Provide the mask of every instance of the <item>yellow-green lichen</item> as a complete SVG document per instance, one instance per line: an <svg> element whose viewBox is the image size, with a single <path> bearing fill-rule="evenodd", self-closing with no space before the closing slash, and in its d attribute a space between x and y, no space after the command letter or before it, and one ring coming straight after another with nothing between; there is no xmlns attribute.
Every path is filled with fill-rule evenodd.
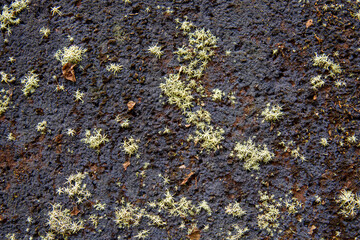
<svg viewBox="0 0 360 240"><path fill-rule="evenodd" d="M250 138L249 140L242 143L238 142L235 146L230 156L235 156L241 160L245 161L244 165L244 169L249 170L259 170L260 163L262 162L267 163L273 159L274 155L274 154L270 152L266 146L266 145L261 146L261 145L257 146Z"/></svg>
<svg viewBox="0 0 360 240"><path fill-rule="evenodd" d="M25 96L27 96L35 92L35 88L39 87L39 76L32 71L30 73L29 71L21 81L22 85L23 83L24 85L22 90Z"/></svg>

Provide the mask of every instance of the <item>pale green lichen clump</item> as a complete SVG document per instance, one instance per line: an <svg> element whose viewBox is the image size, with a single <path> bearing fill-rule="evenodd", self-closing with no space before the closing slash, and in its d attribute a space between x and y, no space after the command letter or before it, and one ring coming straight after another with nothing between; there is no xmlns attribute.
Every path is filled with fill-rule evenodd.
<svg viewBox="0 0 360 240"><path fill-rule="evenodd" d="M136 153L137 153L139 147L137 143L141 140L137 139L136 141L133 137L130 137L129 140L124 140L123 144L124 152L129 155L131 156L132 155Z"/></svg>
<svg viewBox="0 0 360 240"><path fill-rule="evenodd" d="M322 79L322 75L317 75L316 77L312 77L310 80L310 82L312 86L313 89L316 90L321 87L325 84L324 80Z"/></svg>
<svg viewBox="0 0 360 240"><path fill-rule="evenodd" d="M233 233L229 232L228 234L229 236L225 239L230 240L238 240L242 239L245 234L249 229L247 227L243 228L242 229L239 225L236 224L232 225L232 226L235 231L235 233Z"/></svg>
<svg viewBox="0 0 360 240"><path fill-rule="evenodd" d="M4 82L8 84L13 82L15 81L15 77L13 77L9 74L4 73L6 72L1 71L0 73L1 77L1 82Z"/></svg>
<svg viewBox="0 0 360 240"><path fill-rule="evenodd" d="M70 197L76 197L77 199L77 203L80 203L87 199L91 196L91 194L86 188L86 184L81 183L85 177L86 177L87 173L79 173L68 176L66 184L68 186L66 187L59 188L58 187L57 192L59 195L63 193L67 194Z"/></svg>
<svg viewBox="0 0 360 240"><path fill-rule="evenodd" d="M153 54L158 58L161 58L162 54L163 56L163 51L161 51L161 47L157 46L157 44L154 45L148 48L148 51Z"/></svg>
<svg viewBox="0 0 360 240"><path fill-rule="evenodd" d="M201 97L206 97L205 91L200 80L207 65L215 53L217 39L209 30L201 29L196 29L192 32L190 32L194 25L188 21L181 22L177 19L176 21L181 24L180 29L184 30L184 35L188 35L189 45L178 48L174 53L178 55L178 61L184 64L180 66L178 73L172 74L165 78L165 83L161 83L160 87L162 91L168 98L169 104L174 104L182 110L188 124L194 124L196 127L195 134L188 136L188 141L193 140L194 144L200 143L201 147L209 152L217 150L221 148L220 144L223 139L224 130L218 127L216 128L210 124L211 120L210 113L202 109L195 112L190 111L195 104L192 93L194 89L199 93ZM213 101L221 101L224 94L220 89L214 89Z"/></svg>
<svg viewBox="0 0 360 240"><path fill-rule="evenodd" d="M42 27L39 31L41 35L42 33L42 38L48 38L48 37L50 33L51 32L49 28L45 27Z"/></svg>
<svg viewBox="0 0 360 240"><path fill-rule="evenodd" d="M329 58L326 54L322 54L318 55L316 52L315 55L313 58L313 65L316 66L320 67L324 69L329 70L329 74L332 78L333 77L337 74L339 74L342 72L341 68L339 64L336 64L331 60Z"/></svg>
<svg viewBox="0 0 360 240"><path fill-rule="evenodd" d="M216 102L221 101L223 96L226 95L219 89L214 89L213 91L212 100Z"/></svg>
<svg viewBox="0 0 360 240"><path fill-rule="evenodd" d="M170 74L169 77L165 78L166 82L165 83L161 83L160 86L161 90L168 96L168 103L173 104L177 105L180 109L185 110L190 108L193 106L192 99L193 101L193 97L191 94L191 90L184 82L180 80L180 73L176 74Z"/></svg>
<svg viewBox="0 0 360 240"><path fill-rule="evenodd" d="M274 156L274 154L270 152L266 146L266 145L261 146L257 146L253 143L251 139L248 140L243 143L237 143L234 149L230 155L231 156L235 156L241 160L245 161L244 165L244 169L249 170L259 170L260 162L269 163L267 162L271 161Z"/></svg>
<svg viewBox="0 0 360 240"><path fill-rule="evenodd" d="M123 206L115 212L115 221L119 228L123 228L127 227L128 228L131 226L135 226L139 225L140 222L145 213L144 210L139 208L135 206L130 203L123 203Z"/></svg>
<svg viewBox="0 0 360 240"><path fill-rule="evenodd" d="M119 73L123 68L123 66L119 64L114 63L110 63L107 67L106 65L106 70L114 74L114 75L118 75L116 74Z"/></svg>
<svg viewBox="0 0 360 240"><path fill-rule="evenodd" d="M67 63L75 64L79 63L82 59L83 54L87 51L81 47L74 45L73 45L69 47L64 47L62 51L61 49L56 52L55 57L58 61L60 61L62 65L65 65Z"/></svg>
<svg viewBox="0 0 360 240"><path fill-rule="evenodd" d="M342 189L340 194L336 201L340 204L340 209L339 213L345 217L355 217L357 214L358 210L360 210L360 196L356 194L354 194L350 189L349 191Z"/></svg>
<svg viewBox="0 0 360 240"><path fill-rule="evenodd" d="M235 217L241 217L246 214L246 211L243 210L238 202L234 202L236 203L230 203L226 208L225 214L226 213Z"/></svg>
<svg viewBox="0 0 360 240"><path fill-rule="evenodd" d="M47 121L44 120L44 121L38 123L36 128L38 132L42 132L40 133L45 134L47 129Z"/></svg>
<svg viewBox="0 0 360 240"><path fill-rule="evenodd" d="M85 94L78 89L74 94L75 101L78 102L79 101L84 102L83 99L83 98Z"/></svg>
<svg viewBox="0 0 360 240"><path fill-rule="evenodd" d="M84 228L84 222L81 220L77 222L72 220L69 209L62 209L62 205L57 203L57 204L52 205L53 209L48 214L49 218L48 219L48 224L51 230L59 234L66 235L73 234Z"/></svg>
<svg viewBox="0 0 360 240"><path fill-rule="evenodd" d="M6 5L3 6L3 10L0 16L0 20L1 24L0 25L0 29L5 30L10 34L11 30L10 26L13 25L17 25L20 23L20 19L15 17L17 16L16 15L26 8L27 8L30 3L30 0L16 0L10 4L10 7Z"/></svg>
<svg viewBox="0 0 360 240"><path fill-rule="evenodd" d="M0 91L0 115L6 111L7 110L10 103L11 95L9 90L6 90L2 88Z"/></svg>
<svg viewBox="0 0 360 240"><path fill-rule="evenodd" d="M195 144L199 142L202 148L207 150L208 152L213 151L215 151L221 148L220 144L223 139L224 130L218 127L216 128L210 125L195 131L195 135L190 135L189 134L188 141L192 140L196 143Z"/></svg>
<svg viewBox="0 0 360 240"><path fill-rule="evenodd" d="M90 148L97 149L101 146L100 145L104 144L109 141L109 140L105 134L102 135L101 133L102 129L98 129L96 127L93 131L93 133L92 135L90 130L86 130L85 137L86 138L81 139L81 141L89 145Z"/></svg>
<svg viewBox="0 0 360 240"><path fill-rule="evenodd" d="M278 106L280 105L275 105L271 107L270 106L270 102L265 109L261 114L263 117L264 115L264 121L273 122L278 120L284 115L282 111L282 107Z"/></svg>
<svg viewBox="0 0 360 240"><path fill-rule="evenodd" d="M279 226L280 211L279 207L281 207L281 204L277 203L278 202L274 199L274 195L269 196L266 192L263 192L259 191L260 199L260 204L256 206L259 210L260 213L257 218L258 222L258 226L262 229L264 229L272 236Z"/></svg>
<svg viewBox="0 0 360 240"><path fill-rule="evenodd" d="M35 88L39 87L39 76L32 71L28 73L27 73L23 79L21 81L22 84L24 84L24 86L22 90L25 96L27 96L32 93L35 92Z"/></svg>

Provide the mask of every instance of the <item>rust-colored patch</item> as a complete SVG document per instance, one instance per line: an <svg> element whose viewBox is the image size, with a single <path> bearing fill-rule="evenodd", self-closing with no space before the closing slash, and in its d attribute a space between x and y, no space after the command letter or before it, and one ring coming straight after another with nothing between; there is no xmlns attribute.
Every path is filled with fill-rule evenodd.
<svg viewBox="0 0 360 240"><path fill-rule="evenodd" d="M309 188L306 186L302 186L299 191L296 191L294 188L293 191L294 197L296 198L304 204L305 204L306 200L306 199L304 195L306 191Z"/></svg>
<svg viewBox="0 0 360 240"><path fill-rule="evenodd" d="M56 135L54 139L54 142L59 143L63 142L62 141L63 134L58 134L60 135Z"/></svg>

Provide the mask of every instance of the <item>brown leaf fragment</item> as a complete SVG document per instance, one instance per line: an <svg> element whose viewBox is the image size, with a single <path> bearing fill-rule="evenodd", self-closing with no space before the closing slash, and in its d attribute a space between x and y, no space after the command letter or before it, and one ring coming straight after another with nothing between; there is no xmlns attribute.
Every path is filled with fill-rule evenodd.
<svg viewBox="0 0 360 240"><path fill-rule="evenodd" d="M194 173L195 172L190 172L186 177L181 183L180 185L183 185L187 183L190 178Z"/></svg>
<svg viewBox="0 0 360 240"><path fill-rule="evenodd" d="M187 235L187 237L191 240L199 240L201 235L200 233L202 232L199 230L200 229L194 228L191 233L192 234Z"/></svg>
<svg viewBox="0 0 360 240"><path fill-rule="evenodd" d="M62 70L64 78L73 82L76 82L74 67L77 65L75 64L67 63L63 66Z"/></svg>
<svg viewBox="0 0 360 240"><path fill-rule="evenodd" d="M135 107L136 103L134 101L130 101L127 103L128 111L130 111Z"/></svg>
<svg viewBox="0 0 360 240"><path fill-rule="evenodd" d="M308 235L312 235L314 230L316 229L316 226L314 225L313 224L310 228L308 233L310 234Z"/></svg>
<svg viewBox="0 0 360 240"><path fill-rule="evenodd" d="M314 20L310 19L306 22L306 28L308 28L313 25L313 21Z"/></svg>
<svg viewBox="0 0 360 240"><path fill-rule="evenodd" d="M126 171L129 165L130 165L130 161L125 161L127 162L123 163L124 170Z"/></svg>
<svg viewBox="0 0 360 240"><path fill-rule="evenodd" d="M323 39L322 39L315 34L314 35L320 45L323 41Z"/></svg>
<svg viewBox="0 0 360 240"><path fill-rule="evenodd" d="M77 207L76 205L75 207L73 207L72 211L70 213L71 216L76 216L79 212L80 214L80 211Z"/></svg>

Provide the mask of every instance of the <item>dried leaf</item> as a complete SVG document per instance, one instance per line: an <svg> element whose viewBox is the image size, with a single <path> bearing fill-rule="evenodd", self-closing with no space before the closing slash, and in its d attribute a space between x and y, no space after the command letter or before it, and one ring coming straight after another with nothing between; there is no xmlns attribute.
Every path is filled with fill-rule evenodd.
<svg viewBox="0 0 360 240"><path fill-rule="evenodd" d="M187 183L189 179L194 173L195 172L190 172L186 177L181 183L180 185L183 185Z"/></svg>
<svg viewBox="0 0 360 240"><path fill-rule="evenodd" d="M310 228L309 233L308 231L309 235L312 235L314 230L316 229L316 226L314 225L313 224Z"/></svg>
<svg viewBox="0 0 360 240"><path fill-rule="evenodd" d="M310 19L306 22L306 28L308 28L313 25L313 21L314 20Z"/></svg>
<svg viewBox="0 0 360 240"><path fill-rule="evenodd" d="M136 104L134 101L130 101L127 103L128 111L131 111L134 107Z"/></svg>
<svg viewBox="0 0 360 240"><path fill-rule="evenodd" d="M128 162L123 163L124 170L126 171L129 165L130 165L130 161L126 161Z"/></svg>
<svg viewBox="0 0 360 240"><path fill-rule="evenodd" d="M74 67L77 65L75 64L67 63L63 66L62 70L64 78L73 82L76 82Z"/></svg>
<svg viewBox="0 0 360 240"><path fill-rule="evenodd" d="M70 213L71 216L76 216L79 212L80 214L80 211L77 207L76 205L75 207L73 207L72 211Z"/></svg>
<svg viewBox="0 0 360 240"><path fill-rule="evenodd" d="M191 240L199 240L201 235L200 234L200 230L196 228L194 229L193 230L190 235L187 235L187 237Z"/></svg>
<svg viewBox="0 0 360 240"><path fill-rule="evenodd" d="M320 38L315 34L314 33L315 37L319 43L320 45L323 41L324 40Z"/></svg>

